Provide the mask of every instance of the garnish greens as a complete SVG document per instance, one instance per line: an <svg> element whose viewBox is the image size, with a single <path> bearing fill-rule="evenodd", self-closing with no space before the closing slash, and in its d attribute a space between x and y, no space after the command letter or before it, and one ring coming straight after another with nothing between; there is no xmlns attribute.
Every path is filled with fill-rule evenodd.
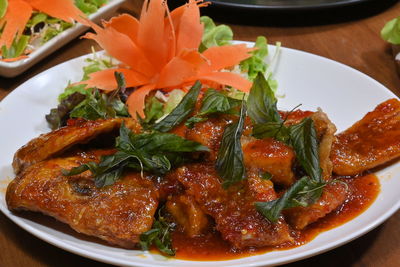
<svg viewBox="0 0 400 267"><path fill-rule="evenodd" d="M65 88L64 92L60 94L58 98L60 102L57 108L51 109L49 114L46 115L46 119L49 125L52 130L65 126L67 121L70 117L90 119L104 118L120 116L124 117L128 115L126 107L122 100L121 93L124 89L124 79L121 74L116 74L117 83L121 87L116 91L120 94L108 96L94 88L85 89L85 85L71 85ZM113 67L112 61L98 58L94 55L93 59L89 58L85 60L90 64L84 67L83 68L83 76L82 81L88 79L89 74L101 70Z"/></svg>
<svg viewBox="0 0 400 267"><path fill-rule="evenodd" d="M210 88L206 92L202 100L202 104L199 113L187 120L185 124L189 127L193 127L194 123L201 122L207 120L209 115L220 113L232 113L230 114L236 113L234 109L240 105L242 101L229 97L223 93L214 89Z"/></svg>
<svg viewBox="0 0 400 267"><path fill-rule="evenodd" d="M187 152L195 152L208 151L208 148L196 142L187 140L177 135L169 133L160 133L158 132L135 134L123 124L120 126L120 133L116 140L116 146L117 152L111 155L103 156L99 163L91 162L81 165L70 170L63 170L63 174L67 176L71 176L90 170L94 177L95 185L99 188L113 184L120 178L124 169L129 168L138 171L144 171L160 175L164 174L169 171L174 167L188 160Z"/></svg>
<svg viewBox="0 0 400 267"><path fill-rule="evenodd" d="M314 124L312 118L306 118L298 124L287 127L284 123L279 114L277 107L277 101L273 92L263 74L258 74L251 89L247 102L248 106L248 113L254 124L253 132L253 136L260 138L273 137L293 147L298 161L308 176L304 176L289 188L281 198L267 202L256 202L255 205L258 211L266 217L270 222L277 222L283 209L299 206L307 206L315 202L321 195L325 184L319 163L319 150Z"/></svg>
<svg viewBox="0 0 400 267"><path fill-rule="evenodd" d="M199 81L197 81L174 109L164 118L160 121L155 123L152 127L154 130L162 132L167 132L169 131L182 122L192 113L195 107L202 85ZM139 116L139 120L143 120Z"/></svg>
<svg viewBox="0 0 400 267"><path fill-rule="evenodd" d="M224 131L219 151L217 156L216 167L217 171L219 175L223 180L222 186L226 189L227 188L235 183L245 179L245 169L243 159L243 153L241 144L240 140L242 135L246 113L246 106L243 100L238 121L227 126Z"/></svg>
<svg viewBox="0 0 400 267"><path fill-rule="evenodd" d="M258 49L252 52L252 57L249 58L245 60L240 63L240 67L241 71L247 73L250 80L254 80L258 74L259 73L266 73L267 68L268 66L266 62L265 63L265 59L268 55L268 48L267 39L263 36L259 36L256 40L254 47Z"/></svg>
<svg viewBox="0 0 400 267"><path fill-rule="evenodd" d="M383 27L381 31L381 38L388 42L395 45L400 44L400 17L397 17L386 23L384 27Z"/></svg>
<svg viewBox="0 0 400 267"><path fill-rule="evenodd" d="M153 224L152 227L149 231L145 232L140 235L140 241L139 243L143 251L144 250L149 250L150 246L154 244L161 252L167 255L171 256L175 256L175 251L172 247L172 243L170 233L174 228L176 226L175 223L166 221L168 220L160 214L163 208L159 208L158 215Z"/></svg>
<svg viewBox="0 0 400 267"><path fill-rule="evenodd" d="M202 37L202 41L199 48L199 51L202 52L209 48L213 46L219 46L231 44L233 37L233 33L229 26L223 24L216 26L214 22L210 17L206 16L202 16L200 19L201 23L204 24L204 32Z"/></svg>

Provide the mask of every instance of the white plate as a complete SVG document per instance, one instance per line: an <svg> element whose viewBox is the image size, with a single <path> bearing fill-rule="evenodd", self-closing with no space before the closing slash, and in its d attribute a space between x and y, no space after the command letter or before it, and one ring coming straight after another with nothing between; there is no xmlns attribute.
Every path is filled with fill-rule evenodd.
<svg viewBox="0 0 400 267"><path fill-rule="evenodd" d="M0 61L0 76L9 77L14 77L22 73L35 64L53 52L57 50L64 45L77 37L89 28L81 24L75 24L74 26L64 31L41 46L30 54L29 57L21 60L12 62L8 62ZM106 19L112 16L118 8L122 5L125 0L109 0L109 3L108 3L102 7L96 12L90 15L89 18L93 21L97 23L102 19Z"/></svg>
<svg viewBox="0 0 400 267"><path fill-rule="evenodd" d="M44 117L57 103L56 99L69 80L76 81L81 78L81 68L84 64L84 57L80 57L51 68L26 82L16 89L0 103L0 124L2 128L0 135L0 209L8 217L17 224L34 235L52 244L71 252L100 261L125 266L182 266L189 267L210 265L215 266L260 266L281 264L309 257L336 247L350 241L371 230L392 215L400 206L398 191L400 187L400 163L398 162L377 173L381 183L381 192L370 208L350 222L321 234L306 245L288 250L270 252L260 255L228 261L200 262L169 259L139 251L116 248L87 240L78 235L73 235L10 213L5 205L4 194L7 184L13 177L11 165L13 154L21 146L31 139L48 130ZM281 108L290 109L302 102L302 109L314 109L321 107L326 111L339 130L345 129L375 107L379 103L396 96L379 83L356 70L336 62L318 56L295 50L283 48L275 74L279 84L279 94L285 95L279 102Z"/></svg>

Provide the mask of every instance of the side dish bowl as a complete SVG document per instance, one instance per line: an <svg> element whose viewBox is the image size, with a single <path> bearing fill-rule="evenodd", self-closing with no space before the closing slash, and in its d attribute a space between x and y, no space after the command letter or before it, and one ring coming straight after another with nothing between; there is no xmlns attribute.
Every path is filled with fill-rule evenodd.
<svg viewBox="0 0 400 267"><path fill-rule="evenodd" d="M77 23L77 24L61 33L50 40L31 53L27 58L20 60L12 62L8 62L0 61L0 76L9 77L14 77L22 73L47 56L60 48L69 42L77 37L89 28L81 24ZM90 15L89 18L93 21L97 23L102 19L106 19L112 16L118 8L122 5L125 0L109 0L109 2L98 10L98 11Z"/></svg>

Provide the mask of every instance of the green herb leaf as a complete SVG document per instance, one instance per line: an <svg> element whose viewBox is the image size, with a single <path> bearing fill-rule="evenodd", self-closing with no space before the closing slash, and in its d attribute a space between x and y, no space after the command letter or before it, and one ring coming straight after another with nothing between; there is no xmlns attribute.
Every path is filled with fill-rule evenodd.
<svg viewBox="0 0 400 267"><path fill-rule="evenodd" d="M207 16L203 16L199 19L204 26L204 32L202 38L202 43L200 44L199 51L202 52L209 48L213 46L221 46L230 44L233 38L233 33L229 26L224 25L220 25L216 26L212 19Z"/></svg>
<svg viewBox="0 0 400 267"><path fill-rule="evenodd" d="M191 88L178 105L163 119L159 122L153 125L153 129L162 132L167 132L169 131L179 124L184 121L186 117L190 115L193 111L195 107L196 102L202 86L198 80Z"/></svg>
<svg viewBox="0 0 400 267"><path fill-rule="evenodd" d="M386 23L384 27L382 28L381 33L381 37L386 41L392 44L400 44L400 17L397 17Z"/></svg>
<svg viewBox="0 0 400 267"><path fill-rule="evenodd" d="M67 171L63 171L63 174L68 176L78 174L89 169L95 178L95 184L98 188L112 184L120 178L125 168L130 168L136 171L144 171L159 174L164 174L176 166L190 159L186 153L193 152L204 152L210 150L199 143L185 139L177 135L169 133L160 133L156 132L150 133L135 134L129 129L125 125L121 125L119 137L116 140L116 147L118 151L114 154L102 157L99 163L90 162Z"/></svg>
<svg viewBox="0 0 400 267"><path fill-rule="evenodd" d="M242 135L246 113L246 107L243 101L239 119L236 123L233 123L226 127L225 131L224 131L219 151L217 156L216 167L218 173L223 180L223 187L227 188L231 185L244 179L245 179L245 168L243 160L243 153L240 140Z"/></svg>
<svg viewBox="0 0 400 267"><path fill-rule="evenodd" d="M273 91L270 87L263 74L259 73L254 81L247 100L248 113L254 124L259 124L272 122L281 123L282 120L278 111L277 106L277 100Z"/></svg>
<svg viewBox="0 0 400 267"><path fill-rule="evenodd" d="M144 250L148 250L153 244L163 253L171 256L175 255L175 251L172 247L172 242L170 232L174 229L176 225L172 222L168 222L161 214L162 207L158 213L157 217L153 224L152 229L148 231L141 234L139 243L143 251Z"/></svg>
<svg viewBox="0 0 400 267"><path fill-rule="evenodd" d="M282 121L282 123L274 122L266 122L268 123L256 124L253 126L252 135L253 136L259 139L268 138L273 138L277 140L285 143L288 144L290 140L289 129L289 128L284 125Z"/></svg>
<svg viewBox="0 0 400 267"><path fill-rule="evenodd" d="M325 184L321 184L316 182L305 176L299 180L294 184L278 199L272 201L264 202L256 202L255 205L256 209L266 218L271 222L276 223L278 220L283 210L286 209L299 206L307 206L313 203L321 196L323 188Z"/></svg>
<svg viewBox="0 0 400 267"><path fill-rule="evenodd" d="M233 99L218 91L210 88L206 92L202 101L202 105L200 110L198 114L190 119L185 123L188 127L192 127L194 123L200 122L206 120L208 115L219 113L234 113L233 109L237 107L241 104L242 100Z"/></svg>
<svg viewBox="0 0 400 267"><path fill-rule="evenodd" d="M322 173L319 162L319 147L313 120L310 118L305 118L302 122L296 125L291 126L289 130L290 134L291 143L296 153L296 157L300 164L306 172L311 178L313 180L317 182L323 182Z"/></svg>

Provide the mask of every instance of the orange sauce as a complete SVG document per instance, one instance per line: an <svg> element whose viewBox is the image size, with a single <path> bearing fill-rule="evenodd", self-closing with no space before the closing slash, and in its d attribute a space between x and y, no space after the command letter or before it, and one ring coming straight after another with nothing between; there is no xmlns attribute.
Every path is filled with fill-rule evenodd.
<svg viewBox="0 0 400 267"><path fill-rule="evenodd" d="M173 233L173 246L176 250L176 258L188 260L206 261L224 260L235 259L259 254L263 254L269 251L289 249L302 245L314 239L318 234L343 224L355 218L369 207L376 198L380 190L380 186L379 181L375 175L371 174L360 177L354 178L341 178L349 184L352 194L338 209L300 231L293 231L295 238L295 242L290 244L284 244L278 247L250 248L241 250L232 248L230 244L222 239L218 232L211 232L199 237L194 238L190 238L183 234L177 231Z"/></svg>

